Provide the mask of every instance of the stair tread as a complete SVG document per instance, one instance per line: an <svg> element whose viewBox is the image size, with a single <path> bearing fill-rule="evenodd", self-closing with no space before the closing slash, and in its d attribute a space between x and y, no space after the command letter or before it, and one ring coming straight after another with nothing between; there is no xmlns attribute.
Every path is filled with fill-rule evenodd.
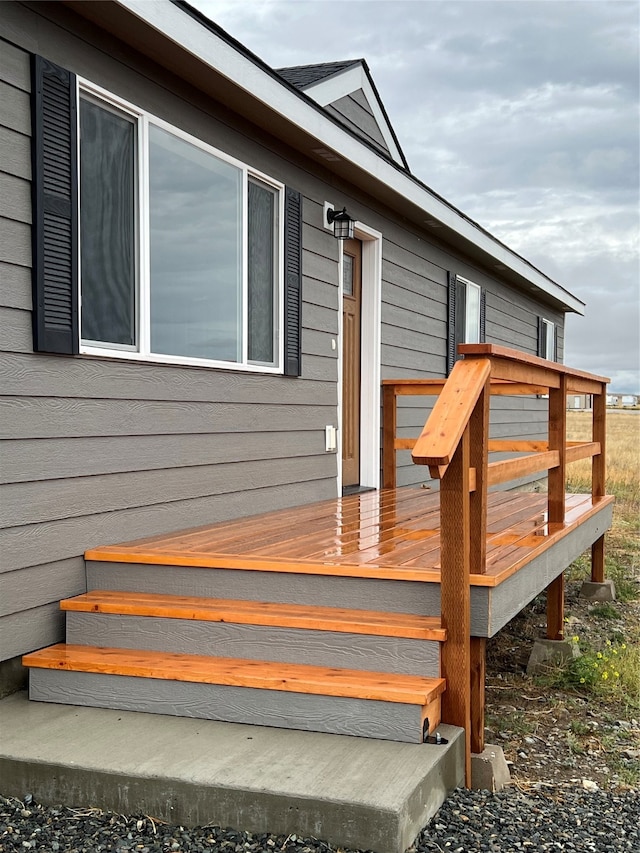
<svg viewBox="0 0 640 853"><path fill-rule="evenodd" d="M138 650L58 644L23 656L23 665L27 667L144 677L180 681L269 689L288 692L335 696L420 705L426 705L438 697L445 689L445 679L273 662Z"/></svg>
<svg viewBox="0 0 640 853"><path fill-rule="evenodd" d="M95 590L61 602L61 608L66 611L73 611L157 617L319 630L425 640L444 641L447 633L441 626L439 617L429 617L410 614L241 600L203 598L192 596L178 596L153 593Z"/></svg>

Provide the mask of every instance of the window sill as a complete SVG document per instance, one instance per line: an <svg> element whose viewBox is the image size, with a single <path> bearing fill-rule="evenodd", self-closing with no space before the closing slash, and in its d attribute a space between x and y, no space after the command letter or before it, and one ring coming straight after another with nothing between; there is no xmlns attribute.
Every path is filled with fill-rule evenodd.
<svg viewBox="0 0 640 853"><path fill-rule="evenodd" d="M210 370L218 370L235 372L277 375L283 375L283 370L277 367L255 364L246 364L235 362L217 361L179 356L171 356L151 354L143 354L131 351L106 349L80 345L80 356L109 360L140 363L150 365L196 368Z"/></svg>

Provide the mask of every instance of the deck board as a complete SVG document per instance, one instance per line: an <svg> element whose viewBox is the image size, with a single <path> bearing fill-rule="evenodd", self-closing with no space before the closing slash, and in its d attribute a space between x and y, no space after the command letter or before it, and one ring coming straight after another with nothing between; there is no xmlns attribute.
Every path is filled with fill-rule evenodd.
<svg viewBox="0 0 640 853"><path fill-rule="evenodd" d="M90 560L321 574L438 582L440 565L439 494L423 489L406 487L347 496L322 502L114 545L92 549L84 555ZM613 500L610 496L594 499L589 495L566 495L567 514L565 524L549 524L546 515L547 495L535 493L492 492L488 498L487 527L487 570L485 575L471 575L471 585L496 586L554 544Z"/></svg>

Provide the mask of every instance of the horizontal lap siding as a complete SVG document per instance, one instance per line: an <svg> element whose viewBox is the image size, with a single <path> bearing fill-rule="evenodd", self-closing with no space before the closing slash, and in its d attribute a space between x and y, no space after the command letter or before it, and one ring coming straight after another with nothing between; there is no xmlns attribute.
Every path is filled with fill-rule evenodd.
<svg viewBox="0 0 640 853"><path fill-rule="evenodd" d="M196 95L190 108L183 91L174 96L165 79L160 86L142 61L114 62L124 49L115 43L98 50L32 11L14 3L0 24L14 44L0 43L0 313L0 472L3 496L0 506L0 661L63 638L57 600L85 590L83 551L92 547L332 497L336 489L336 456L324 451L324 425L337 423L337 357L331 343L338 333L337 242L321 225L321 200L314 181L270 150L240 124L237 128L222 111L210 118L211 100ZM75 358L33 354L31 323L30 78L28 53L15 45L19 42L103 85L303 192L303 250L302 379L84 357ZM60 9L61 20L72 20L67 11Z"/></svg>
<svg viewBox="0 0 640 853"><path fill-rule="evenodd" d="M537 355L537 319L540 314L557 323L560 345L558 355L562 356L563 315L538 303L495 279L483 270L454 255L442 245L399 230L390 223L383 225L382 378L436 378L446 374L447 319L447 284L449 271L460 274L486 289L486 340ZM547 401L533 397L503 398L492 399L490 436L497 439L547 439ZM433 398L398 398L398 435L403 438L418 437L433 404ZM397 453L398 485L436 484L429 481L429 469L413 465L409 451Z"/></svg>

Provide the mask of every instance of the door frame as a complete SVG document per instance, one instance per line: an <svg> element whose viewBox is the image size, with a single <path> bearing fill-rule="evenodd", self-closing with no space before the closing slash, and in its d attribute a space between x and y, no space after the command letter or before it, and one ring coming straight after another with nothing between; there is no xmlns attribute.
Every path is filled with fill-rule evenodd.
<svg viewBox="0 0 640 853"><path fill-rule="evenodd" d="M380 428L380 383L382 263L382 233L357 220L354 227L354 237L362 242L361 344L360 455L360 487L378 489L380 485L380 451L381 445ZM338 435L342 437L343 306L342 302L343 284L343 253L340 245L339 272L339 294L338 329L339 335L338 368ZM338 452L337 479L338 495L342 490L342 453Z"/></svg>

